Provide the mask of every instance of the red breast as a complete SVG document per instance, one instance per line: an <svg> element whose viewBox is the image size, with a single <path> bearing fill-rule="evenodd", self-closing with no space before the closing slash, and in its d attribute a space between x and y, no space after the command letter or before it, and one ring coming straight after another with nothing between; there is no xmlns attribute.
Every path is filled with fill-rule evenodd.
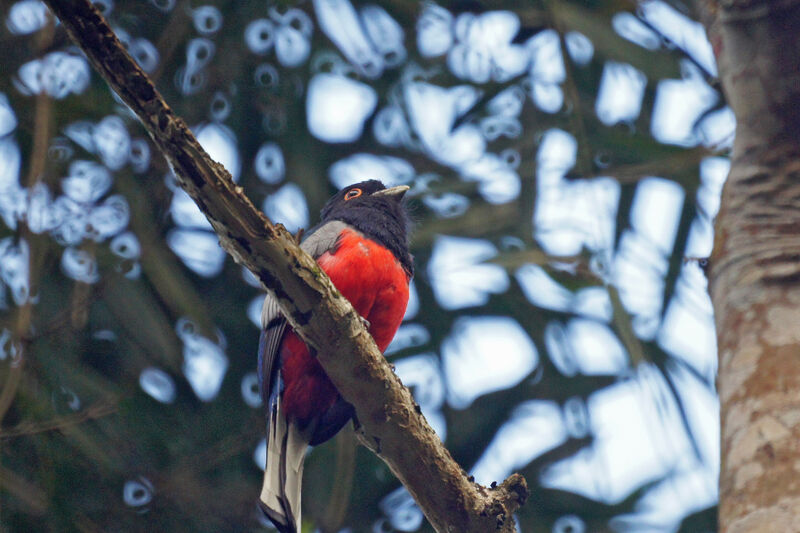
<svg viewBox="0 0 800 533"><path fill-rule="evenodd" d="M342 232L335 249L322 254L317 260L337 288L351 303L359 314L367 319L370 325L369 330L382 353L391 341L403 319L409 296L409 277L402 265L389 250L354 230L347 229ZM293 331L287 330L282 340L279 352L284 385L283 408L287 418L295 418L302 424L312 418L320 415L332 406L337 396L337 391L325 374L321 366L305 345Z"/></svg>

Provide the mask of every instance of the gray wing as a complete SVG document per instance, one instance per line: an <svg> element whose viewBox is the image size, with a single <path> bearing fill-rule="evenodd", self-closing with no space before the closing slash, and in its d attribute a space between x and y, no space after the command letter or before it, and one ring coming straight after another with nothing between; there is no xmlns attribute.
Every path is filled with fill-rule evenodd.
<svg viewBox="0 0 800 533"><path fill-rule="evenodd" d="M349 227L345 222L335 220L319 226L313 230L309 234L301 244L301 248L315 259L327 251L336 248L336 243L342 231Z"/></svg>
<svg viewBox="0 0 800 533"><path fill-rule="evenodd" d="M279 308L278 303L271 295L266 295L262 310L261 323L262 328L259 341L258 364L258 374L261 396L264 406L270 408L272 392L278 392L276 385L277 372L273 375L274 362L277 356L279 345L286 327L287 323Z"/></svg>
<svg viewBox="0 0 800 533"><path fill-rule="evenodd" d="M271 407L273 396L280 391L279 378L275 362L282 337L287 326L287 322L280 310L277 302L269 293L265 298L262 310L258 360L258 376L262 400L267 408ZM340 221L332 221L319 226L311 232L301 244L301 248L315 258L336 247L336 242L341 231L348 225Z"/></svg>

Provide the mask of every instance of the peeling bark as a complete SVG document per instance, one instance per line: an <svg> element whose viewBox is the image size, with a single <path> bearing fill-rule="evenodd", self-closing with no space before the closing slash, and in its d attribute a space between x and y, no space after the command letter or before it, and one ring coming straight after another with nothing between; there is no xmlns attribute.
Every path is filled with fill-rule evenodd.
<svg viewBox="0 0 800 533"><path fill-rule="evenodd" d="M716 225L716 240L711 262L710 288L715 311L719 352L718 386L721 404L721 456L719 522L721 532L800 531L800 319L800 111L800 4L795 1L698 1L717 58L723 90L737 118L737 131L732 156L732 164Z"/></svg>
<svg viewBox="0 0 800 533"><path fill-rule="evenodd" d="M179 185L191 196L210 221L224 249L239 263L250 269L277 300L290 323L310 346L318 348L320 362L345 399L354 404L360 425L358 432L361 441L379 455L411 493L436 531L461 533L514 532L515 528L512 514L527 499L528 492L524 477L514 474L496 488L487 488L470 481L422 416L409 391L401 383L381 354L353 308L340 294L314 260L299 248L290 234L281 225L273 226L250 202L223 167L210 159L181 119L175 116L145 74L129 56L103 18L88 0L46 0L48 5L61 21L72 39L81 47L95 68L139 118L176 173Z"/></svg>

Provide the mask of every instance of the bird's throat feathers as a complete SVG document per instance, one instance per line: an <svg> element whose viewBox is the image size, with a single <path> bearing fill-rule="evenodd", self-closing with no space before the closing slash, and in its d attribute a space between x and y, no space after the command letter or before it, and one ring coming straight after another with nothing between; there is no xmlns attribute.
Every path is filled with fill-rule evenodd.
<svg viewBox="0 0 800 533"><path fill-rule="evenodd" d="M322 219L320 226L336 220L346 223L374 241L390 250L403 266L410 278L413 274L413 259L409 251L408 240L410 221L404 201L390 196L372 195L372 192L384 189L383 185L375 179L361 184L364 190L361 196L350 200L345 200L343 194L347 189L334 196L322 211Z"/></svg>

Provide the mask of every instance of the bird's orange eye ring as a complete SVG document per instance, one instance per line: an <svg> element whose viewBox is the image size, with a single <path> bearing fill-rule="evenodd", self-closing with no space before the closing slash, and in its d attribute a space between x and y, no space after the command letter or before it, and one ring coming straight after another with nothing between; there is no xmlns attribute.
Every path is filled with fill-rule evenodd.
<svg viewBox="0 0 800 533"><path fill-rule="evenodd" d="M355 188L350 190L345 194L344 199L345 201L353 199L358 197L362 195L362 190L359 188Z"/></svg>

